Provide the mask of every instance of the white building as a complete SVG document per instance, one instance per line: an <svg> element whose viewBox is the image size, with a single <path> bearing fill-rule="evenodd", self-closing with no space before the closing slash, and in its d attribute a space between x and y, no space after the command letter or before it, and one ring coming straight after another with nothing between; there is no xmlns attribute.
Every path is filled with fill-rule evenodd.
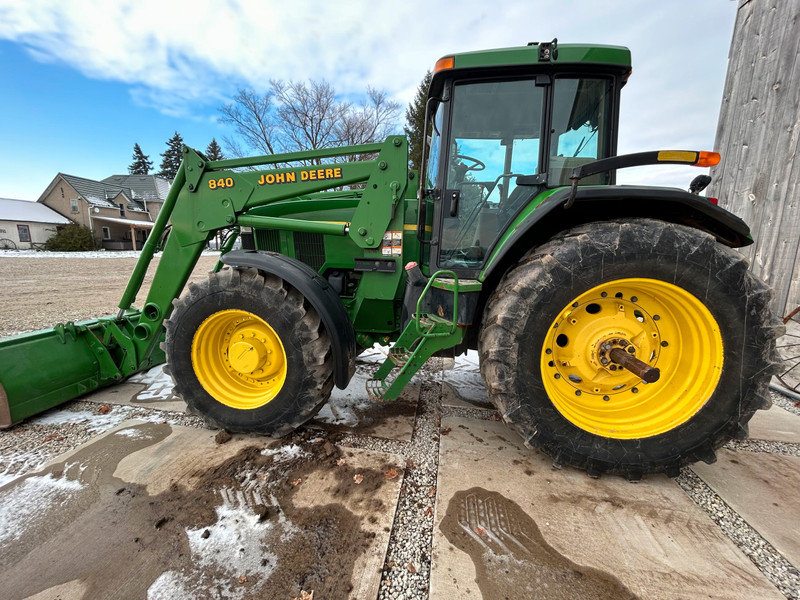
<svg viewBox="0 0 800 600"><path fill-rule="evenodd" d="M56 232L56 226L70 224L70 220L41 203L30 201L0 198L0 249L28 249L42 245Z"/></svg>

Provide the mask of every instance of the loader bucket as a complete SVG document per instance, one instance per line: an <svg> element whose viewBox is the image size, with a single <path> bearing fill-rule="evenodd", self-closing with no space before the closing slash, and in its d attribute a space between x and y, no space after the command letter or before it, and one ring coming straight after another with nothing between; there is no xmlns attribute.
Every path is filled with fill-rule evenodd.
<svg viewBox="0 0 800 600"><path fill-rule="evenodd" d="M69 323L52 328L18 335L0 340L0 428L7 428L31 416L105 386L118 382L134 373L165 361L164 354L157 346L145 360L138 360L131 333L139 315L138 311L126 311L121 318L107 317L76 323Z"/></svg>

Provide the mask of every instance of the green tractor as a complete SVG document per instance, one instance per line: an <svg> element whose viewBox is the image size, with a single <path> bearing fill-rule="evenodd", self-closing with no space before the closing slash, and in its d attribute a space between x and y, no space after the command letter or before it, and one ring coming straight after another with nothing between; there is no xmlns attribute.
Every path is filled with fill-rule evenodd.
<svg viewBox="0 0 800 600"><path fill-rule="evenodd" d="M685 463L715 460L715 450L731 438L743 438L754 411L768 406L767 386L774 367L776 327L769 310L770 290L748 272L746 260L733 249L753 243L746 224L697 190L614 185L617 168L664 163L710 166L720 159L714 152L658 151L616 156L620 93L631 71L630 51L623 47L556 44L556 40L522 47L456 54L437 61L426 106L425 143L421 173L408 170L407 138L392 135L384 143L212 162L190 147L120 303L118 315L8 338L0 342L0 425L8 427L36 413L165 361L180 396L211 425L233 431L282 435L305 423L328 399L333 387L346 388L354 372L356 355L376 343L393 343L387 359L368 383L368 394L379 402L396 399L416 371L433 355L477 350L488 394L505 421L531 446L550 454L557 464L584 468L589 474L620 473L633 480L653 471L675 475ZM179 297L201 252L220 229L232 231L214 273ZM159 240L166 237L163 254L142 309L131 308ZM238 235L244 249L232 249Z"/></svg>

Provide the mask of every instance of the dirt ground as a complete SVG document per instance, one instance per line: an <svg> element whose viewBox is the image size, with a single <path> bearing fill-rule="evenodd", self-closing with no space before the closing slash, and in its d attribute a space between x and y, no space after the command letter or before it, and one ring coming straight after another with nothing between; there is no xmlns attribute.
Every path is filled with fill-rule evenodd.
<svg viewBox="0 0 800 600"><path fill-rule="evenodd" d="M135 258L62 258L38 257L0 257L0 338L22 332L47 328L59 323L89 319L118 312L117 306L136 263ZM202 256L192 274L190 281L198 281L204 279L217 262L217 256ZM141 290L137 296L136 306L142 306L159 260L155 258L151 264Z"/></svg>

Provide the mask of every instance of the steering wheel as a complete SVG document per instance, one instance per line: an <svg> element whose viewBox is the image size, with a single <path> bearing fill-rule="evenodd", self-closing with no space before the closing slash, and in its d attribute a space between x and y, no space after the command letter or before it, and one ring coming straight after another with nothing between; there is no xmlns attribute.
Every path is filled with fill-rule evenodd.
<svg viewBox="0 0 800 600"><path fill-rule="evenodd" d="M455 156L456 159L469 161L473 164L466 165L466 171L483 171L486 167L485 163L476 158L464 155L459 154Z"/></svg>

